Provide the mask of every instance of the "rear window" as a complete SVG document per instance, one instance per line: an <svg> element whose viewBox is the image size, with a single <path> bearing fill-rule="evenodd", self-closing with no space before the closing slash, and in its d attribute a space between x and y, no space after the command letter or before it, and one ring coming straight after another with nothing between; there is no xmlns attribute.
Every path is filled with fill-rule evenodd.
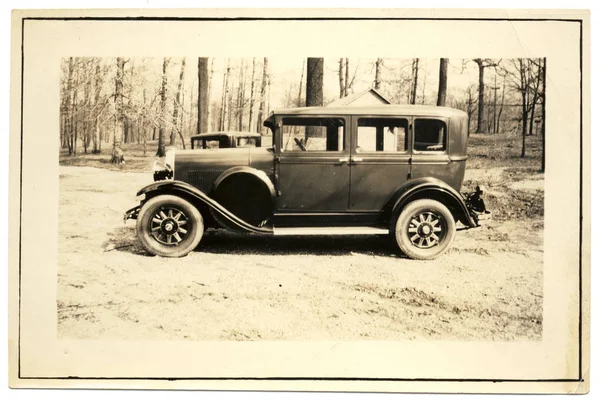
<svg viewBox="0 0 600 401"><path fill-rule="evenodd" d="M415 119L414 126L414 150L421 152L442 152L446 150L447 127L445 122L437 119Z"/></svg>
<svg viewBox="0 0 600 401"><path fill-rule="evenodd" d="M409 125L408 119L396 118L359 118L358 121L357 143L356 152L407 152L407 134Z"/></svg>

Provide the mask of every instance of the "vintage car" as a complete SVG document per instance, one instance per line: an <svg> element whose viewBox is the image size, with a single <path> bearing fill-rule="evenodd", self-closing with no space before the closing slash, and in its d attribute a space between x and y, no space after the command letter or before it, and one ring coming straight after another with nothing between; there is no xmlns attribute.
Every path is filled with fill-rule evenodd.
<svg viewBox="0 0 600 401"><path fill-rule="evenodd" d="M213 149L224 148L247 147L261 147L261 135L257 133L247 132L215 132L211 133L207 133L191 136L191 149Z"/></svg>
<svg viewBox="0 0 600 401"><path fill-rule="evenodd" d="M125 219L137 219L137 234L144 248L151 254L169 257L184 256L197 247L207 226L268 235L390 235L404 254L413 259L434 259L449 249L455 235L457 221L467 228L477 227L488 214L481 196L483 189L479 186L472 193L460 194L467 158L467 114L451 108L422 106L383 105L364 107L318 107L275 110L263 124L272 131L272 147L207 150L168 151L165 162L155 165L156 182L141 189L137 194L142 198L139 205L126 212Z"/></svg>

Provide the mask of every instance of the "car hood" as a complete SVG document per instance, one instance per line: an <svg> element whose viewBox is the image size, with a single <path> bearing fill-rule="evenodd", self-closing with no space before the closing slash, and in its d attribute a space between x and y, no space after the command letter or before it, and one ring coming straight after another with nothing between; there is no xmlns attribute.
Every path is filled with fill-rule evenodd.
<svg viewBox="0 0 600 401"><path fill-rule="evenodd" d="M273 152L271 148L226 148L224 149L207 149L179 150L175 152L174 175L174 179L187 182L199 187L203 190L207 190L207 185L212 184L211 180L215 179L222 173L231 167L242 166L250 166L259 170L264 171L267 175L272 176L273 170Z"/></svg>

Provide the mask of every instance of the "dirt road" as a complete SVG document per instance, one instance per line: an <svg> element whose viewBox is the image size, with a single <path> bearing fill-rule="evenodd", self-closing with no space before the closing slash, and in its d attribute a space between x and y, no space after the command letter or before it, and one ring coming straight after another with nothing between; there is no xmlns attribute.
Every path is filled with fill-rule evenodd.
<svg viewBox="0 0 600 401"><path fill-rule="evenodd" d="M137 241L133 221L123 224L122 212L135 205L135 191L152 180L150 174L118 172L88 167L60 166L60 207L58 293L58 334L60 338L111 339L275 340L454 339L542 339L542 266L543 222L541 218L492 221L488 227L458 232L453 247L446 255L435 261L414 261L403 258L392 243L380 237L275 237L234 234L209 230L196 251L181 260L147 256ZM539 183L522 183L522 190L539 189ZM471 170L472 177L483 175L483 171Z"/></svg>

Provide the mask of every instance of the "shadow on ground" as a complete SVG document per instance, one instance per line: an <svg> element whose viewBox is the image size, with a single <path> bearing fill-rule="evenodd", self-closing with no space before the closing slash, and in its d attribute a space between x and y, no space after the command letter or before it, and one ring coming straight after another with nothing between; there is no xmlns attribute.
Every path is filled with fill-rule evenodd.
<svg viewBox="0 0 600 401"><path fill-rule="evenodd" d="M255 255L318 255L341 256L354 254L365 254L395 258L403 256L392 239L388 236L292 236L278 237L266 235L254 234L235 233L224 230L218 230L208 229L195 251L216 254ZM102 245L105 252L116 251L140 255L148 255L137 238L134 227L119 227L109 233L109 238Z"/></svg>

